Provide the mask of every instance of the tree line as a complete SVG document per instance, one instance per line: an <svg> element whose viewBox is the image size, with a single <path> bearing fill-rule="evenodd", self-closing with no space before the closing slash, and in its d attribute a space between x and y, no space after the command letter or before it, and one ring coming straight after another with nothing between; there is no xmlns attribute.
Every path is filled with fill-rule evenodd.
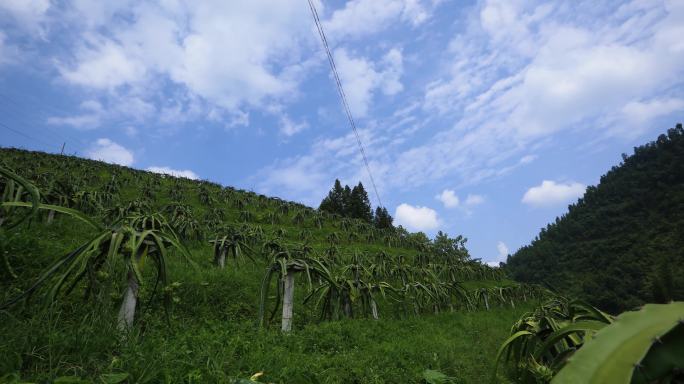
<svg viewBox="0 0 684 384"><path fill-rule="evenodd" d="M359 219L380 229L393 228L393 219L385 207L377 207L373 213L368 195L361 181L351 189L348 185L343 186L337 178L332 188L320 204L319 210L345 217Z"/></svg>

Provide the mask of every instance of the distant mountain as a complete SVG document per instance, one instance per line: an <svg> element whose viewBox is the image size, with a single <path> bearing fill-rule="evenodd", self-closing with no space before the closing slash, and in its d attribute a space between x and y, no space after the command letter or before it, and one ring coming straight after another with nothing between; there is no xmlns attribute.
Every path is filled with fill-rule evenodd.
<svg viewBox="0 0 684 384"><path fill-rule="evenodd" d="M563 292L578 296L610 312L617 312L649 302L664 302L684 299L684 131L680 123L650 143L636 148L631 156L623 155L623 162L601 177L599 185L588 188L585 194L576 204L570 205L567 213L543 229L531 244L520 249L508 258L505 268L518 281L544 283Z"/></svg>

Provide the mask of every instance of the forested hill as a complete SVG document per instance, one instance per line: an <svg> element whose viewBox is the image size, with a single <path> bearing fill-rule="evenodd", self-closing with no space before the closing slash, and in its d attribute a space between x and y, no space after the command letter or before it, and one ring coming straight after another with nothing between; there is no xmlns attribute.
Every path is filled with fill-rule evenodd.
<svg viewBox="0 0 684 384"><path fill-rule="evenodd" d="M636 148L631 156L623 155L623 162L601 177L599 185L588 188L585 194L576 204L570 205L567 213L543 229L531 244L522 248L508 258L506 268L518 281L547 283L562 292L579 296L604 309L613 312L625 310L647 302L664 302L684 299L684 131L679 124L650 143Z"/></svg>

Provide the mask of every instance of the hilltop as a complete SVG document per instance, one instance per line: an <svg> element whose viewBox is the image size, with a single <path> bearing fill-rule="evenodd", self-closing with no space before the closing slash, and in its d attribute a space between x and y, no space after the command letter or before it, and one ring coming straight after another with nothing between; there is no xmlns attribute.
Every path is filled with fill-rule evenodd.
<svg viewBox="0 0 684 384"><path fill-rule="evenodd" d="M654 141L634 149L634 154L622 156L622 162L602 176L598 185L589 187L583 197L568 207L568 212L543 229L530 245L523 247L508 258L505 269L518 281L549 284L561 292L576 295L612 313L634 308L648 302L664 303L684 299L684 159L684 131L680 123Z"/></svg>

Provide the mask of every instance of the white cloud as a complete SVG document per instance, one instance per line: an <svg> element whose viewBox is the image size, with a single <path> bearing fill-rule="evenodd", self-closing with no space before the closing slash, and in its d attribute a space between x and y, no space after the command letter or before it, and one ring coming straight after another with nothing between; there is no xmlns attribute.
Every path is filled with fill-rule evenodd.
<svg viewBox="0 0 684 384"><path fill-rule="evenodd" d="M465 210L470 213L469 209L484 202L484 197L480 195L476 194L468 194L465 200L462 203L459 198L456 194L454 190L445 189L438 195L434 197L442 202L445 208L461 208Z"/></svg>
<svg viewBox="0 0 684 384"><path fill-rule="evenodd" d="M84 114L80 115L63 117L50 117L47 119L47 123L53 125L60 125L69 126L80 129L86 129L93 128L99 126L100 122L100 118L98 115L90 114Z"/></svg>
<svg viewBox="0 0 684 384"><path fill-rule="evenodd" d="M684 111L684 99L678 98L664 98L645 101L634 101L627 104L621 109L624 116L624 120L633 124L642 125L658 117L676 112Z"/></svg>
<svg viewBox="0 0 684 384"><path fill-rule="evenodd" d="M102 106L99 102L93 100L89 100L81 103L80 108L85 111L84 113L72 116L56 116L48 117L47 123L53 125L57 125L70 126L79 129L90 129L98 127L101 123L101 118L105 112Z"/></svg>
<svg viewBox="0 0 684 384"><path fill-rule="evenodd" d="M60 66L60 72L64 79L75 84L94 88L111 89L126 84L133 84L141 82L145 77L147 70L144 64L134 58L126 52L124 47L113 41L102 38L91 42L90 46L81 48L77 55L78 61L74 67Z"/></svg>
<svg viewBox="0 0 684 384"><path fill-rule="evenodd" d="M131 95L122 96L116 97L111 101L110 106L111 110L109 115L116 116L120 116L133 119L137 121L142 121L147 119L156 115L157 109L153 103L143 100L142 98Z"/></svg>
<svg viewBox="0 0 684 384"><path fill-rule="evenodd" d="M458 197L453 190L445 189L440 194L436 196L436 199L440 200L443 204L445 208L454 208L458 207L460 202Z"/></svg>
<svg viewBox="0 0 684 384"><path fill-rule="evenodd" d="M119 119L132 120L140 122L156 115L156 107L152 104L138 97L131 95L119 95L115 93L107 95L105 104L97 100L87 100L81 103L79 107L83 112L68 116L51 116L47 118L47 123L53 125L70 126L74 128L84 130L98 128L105 122Z"/></svg>
<svg viewBox="0 0 684 384"><path fill-rule="evenodd" d="M259 191L264 194L273 194L290 199L299 201L312 206L317 206L327 190L332 186L332 180L327 176L327 172L331 170L325 162L319 160L318 156L314 155L306 155L293 158L278 162L259 171L253 178L258 183L257 187Z"/></svg>
<svg viewBox="0 0 684 384"><path fill-rule="evenodd" d="M86 0L73 0L70 2L75 14L72 16L80 23L84 23L91 28L96 28L105 25L115 14L123 9L129 8L130 9L136 0L121 0L114 2L109 2Z"/></svg>
<svg viewBox="0 0 684 384"><path fill-rule="evenodd" d="M294 123L288 116L284 115L280 119L280 132L284 135L289 137L294 135L308 128L308 124L305 122Z"/></svg>
<svg viewBox="0 0 684 384"><path fill-rule="evenodd" d="M654 116L677 107L677 103L669 100L681 99L682 72L684 67L684 44L677 37L681 26L679 10L654 2L631 2L638 10L621 14L612 3L596 10L591 1L579 1L573 6L551 3L540 6L526 1L477 2L462 32L443 53L442 60L434 65L435 80L426 85L422 108L410 109L411 117L429 122L419 136L406 129L399 134L394 129L406 116L391 116L376 125L366 118L373 143L369 146L363 137L376 181L387 190L413 190L436 180L453 180L455 191L507 174L537 160L535 153L546 147L562 134L576 140L580 134L584 137L623 138L629 135L623 130L613 131L602 117L630 113L640 116ZM365 172L353 138L348 135L315 141L308 154L274 162L266 174L279 182L263 181L275 192L277 184L285 184L278 173L279 169L305 174L315 174L327 189L334 178L360 175ZM376 64L358 55L365 50L336 50L345 54L355 69L353 78L365 80L344 89L357 89L357 109L365 110L373 101L369 71L380 72ZM316 195L317 186L294 186L282 189L298 196L316 196L316 204L325 192ZM413 64L413 52L407 45L404 60ZM460 196L458 209L466 206L467 196ZM330 145L330 154L319 149L324 142ZM643 133L645 122L638 130L633 126L624 129ZM355 20L351 17L347 21L352 31ZM481 15L483 7L495 7ZM483 200L473 197L471 206ZM501 23L500 33L493 27ZM661 102L648 106L654 99Z"/></svg>
<svg viewBox="0 0 684 384"><path fill-rule="evenodd" d="M549 134L590 117L596 117L620 108L634 99L653 92L669 80L672 70L667 68L668 64L660 58L656 52L651 52L632 46L611 43L597 44L594 33L579 28L557 28L550 36L547 43L526 70L521 83L511 90L510 96L514 99L510 105L512 109L509 120L522 136L536 136Z"/></svg>
<svg viewBox="0 0 684 384"><path fill-rule="evenodd" d="M86 157L96 160L127 166L133 165L134 157L132 152L107 138L101 138L96 141L88 150L86 153Z"/></svg>
<svg viewBox="0 0 684 384"><path fill-rule="evenodd" d="M427 231L437 229L440 224L437 212L429 207L417 206L413 206L402 202L396 209L395 214L395 222L397 225L401 225L412 231Z"/></svg>
<svg viewBox="0 0 684 384"><path fill-rule="evenodd" d="M163 166L162 167L158 166L152 166L147 168L145 170L156 173L169 175L177 177L181 177L190 179L195 180L199 179L199 176L194 172L190 170L179 170L173 169L169 167Z"/></svg>
<svg viewBox="0 0 684 384"><path fill-rule="evenodd" d="M330 18L324 22L324 27L327 33L336 41L351 37L351 38L360 37L380 31L399 21L407 22L414 26L420 25L430 17L432 11L438 3L437 1L405 0L352 0L345 3L344 8L334 11Z"/></svg>
<svg viewBox="0 0 684 384"><path fill-rule="evenodd" d="M154 3L134 3L118 2L114 5L97 6L81 1L73 7L73 23L82 28L82 43L71 56L62 58L59 67L63 79L71 83L96 89L109 90L130 87L139 92L168 80L210 103L229 110L239 109L242 105L259 106L267 99L289 99L296 96L298 83L314 61L302 57L303 48L314 42L311 32L311 21L308 8L295 0L277 1L251 1L247 4L215 0L189 5L173 1Z"/></svg>
<svg viewBox="0 0 684 384"><path fill-rule="evenodd" d="M501 262L505 262L509 253L509 249L505 243L501 241L500 240L497 244L497 250L498 254L496 260L486 262L486 264L492 267L498 267Z"/></svg>
<svg viewBox="0 0 684 384"><path fill-rule="evenodd" d="M334 138L317 138L311 145L310 150L307 154L274 160L272 164L263 168L254 174L250 179L256 186L256 190L264 194L276 194L284 198L301 202L313 206L317 206L325 195L336 178L347 184L354 185L360 181L367 187L371 185L353 133L349 132L343 136ZM379 192L383 196L384 175L388 170L387 164L374 160L373 156L380 154L388 138L384 136L374 135L372 130L359 127L358 132L369 157L370 166L373 172Z"/></svg>
<svg viewBox="0 0 684 384"><path fill-rule="evenodd" d="M586 186L580 183L573 182L567 183L557 183L553 181L545 180L538 186L532 187L523 195L522 202L529 205L540 207L551 206L569 202L582 196L586 190Z"/></svg>
<svg viewBox="0 0 684 384"><path fill-rule="evenodd" d="M0 2L0 13L5 12L13 17L19 26L33 33L40 33L41 29L40 24L44 21L46 13L50 6L50 0L4 0Z"/></svg>
<svg viewBox="0 0 684 384"><path fill-rule="evenodd" d="M484 201L484 197L480 195L474 194L469 194L466 199L465 201L465 205L470 207L482 204Z"/></svg>
<svg viewBox="0 0 684 384"><path fill-rule="evenodd" d="M363 117L367 115L375 91L379 89L386 95L394 95L403 90L403 86L400 80L403 70L403 61L401 51L395 48L388 51L381 61L382 66L362 57L352 57L345 49L339 48L334 53L336 65L353 115L357 117Z"/></svg>
<svg viewBox="0 0 684 384"><path fill-rule="evenodd" d="M427 84L422 110L452 126L417 145L401 150L390 160L393 170L388 184L398 186L410 179L413 187L458 174L463 186L476 184L484 180L498 177L531 162L535 158L521 155L551 142L552 136L582 133L594 140L629 139L653 128L652 119L680 112L681 87L684 71L684 44L673 36L684 29L676 20L684 16L684 8L656 2L630 2L637 9L622 13L607 4L595 19L585 17L587 13L595 10L591 2L578 2L573 8L553 3L538 6L529 1L491 1L478 2L473 12L477 17L452 42L450 49L445 51L442 78ZM636 117L630 124L629 116Z"/></svg>
<svg viewBox="0 0 684 384"><path fill-rule="evenodd" d="M500 240L497 244L497 248L499 259L500 260L505 260L509 253L509 250L505 243L501 242Z"/></svg>

